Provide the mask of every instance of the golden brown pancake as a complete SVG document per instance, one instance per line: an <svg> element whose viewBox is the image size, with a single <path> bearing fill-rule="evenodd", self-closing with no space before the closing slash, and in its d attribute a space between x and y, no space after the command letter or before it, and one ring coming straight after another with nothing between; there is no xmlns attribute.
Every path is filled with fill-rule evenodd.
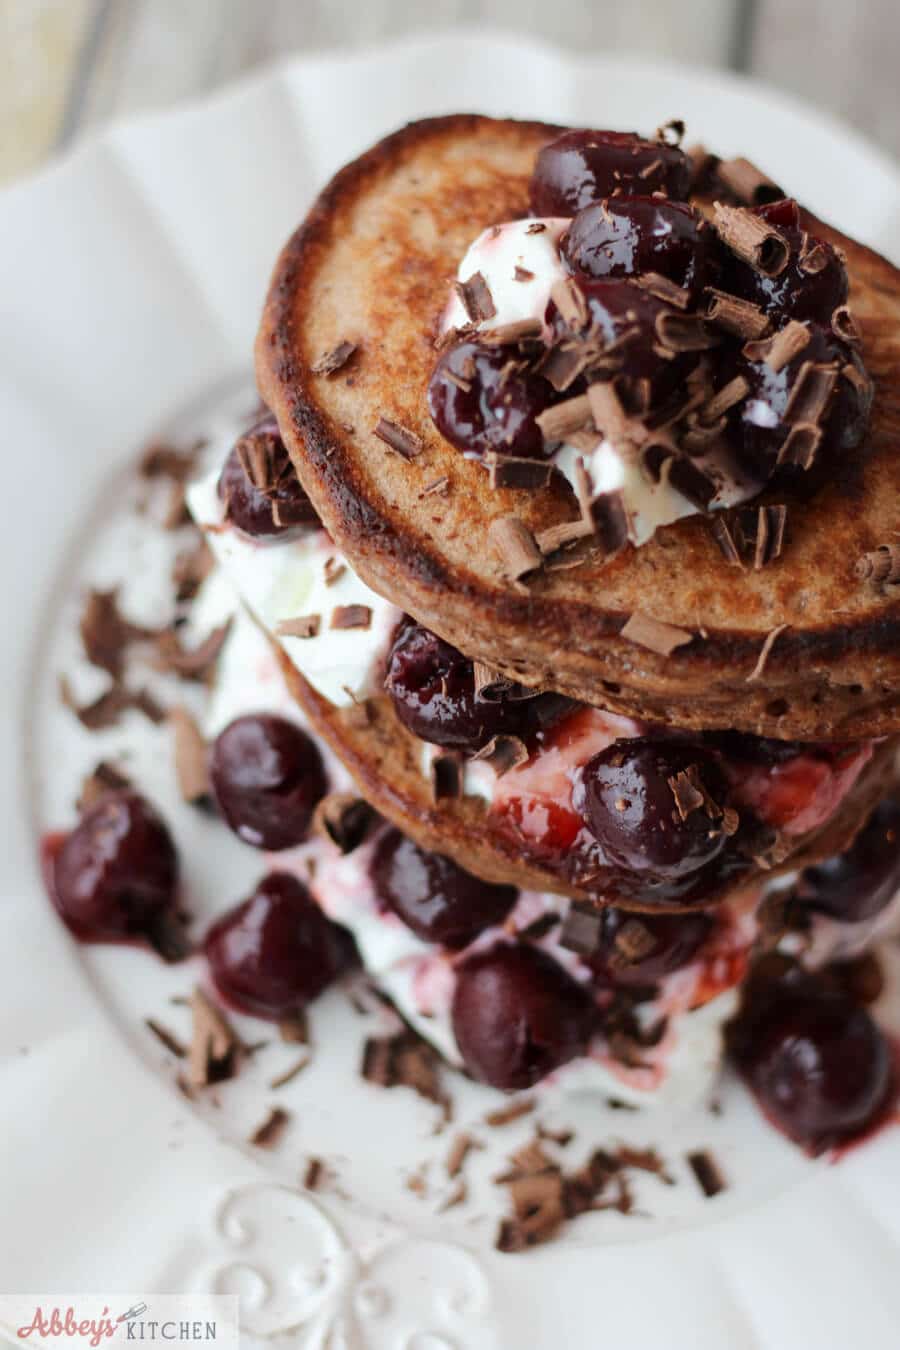
<svg viewBox="0 0 900 1350"><path fill-rule="evenodd" d="M595 556L569 571L541 572L525 586L510 585L488 540L490 523L511 512L538 530L573 517L572 495L562 483L537 491L491 490L485 470L443 440L429 417L425 393L435 361L434 325L461 257L483 227L527 213L527 185L536 151L558 131L557 127L460 115L415 123L381 142L334 177L279 257L256 345L260 393L275 413L300 479L329 531L363 580L455 646L530 685L543 685L632 716L695 728L734 728L785 739L857 739L900 730L900 599L856 575L862 555L896 539L900 516L900 274L886 260L807 215L803 225L845 249L851 282L850 303L863 331L863 357L875 381L875 403L866 450L835 469L833 481L810 502L791 505L783 556L757 573L729 567L711 536L708 519L697 516L660 529L651 542L606 561ZM666 657L629 641L620 632L634 612L685 629L693 638ZM426 448L410 463L372 434L382 416L417 434ZM359 345L354 362L332 377L311 372L319 358L345 339ZM446 476L446 492L425 495L426 486ZM762 676L752 677L769 639Z"/></svg>

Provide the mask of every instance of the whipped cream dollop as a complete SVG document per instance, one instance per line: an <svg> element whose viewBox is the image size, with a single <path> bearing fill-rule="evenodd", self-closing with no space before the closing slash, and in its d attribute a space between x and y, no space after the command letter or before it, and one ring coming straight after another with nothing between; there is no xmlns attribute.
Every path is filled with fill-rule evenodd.
<svg viewBox="0 0 900 1350"><path fill-rule="evenodd" d="M251 539L227 523L217 489L218 479L231 443L214 446L209 455L210 470L187 488L186 501L192 516L204 533L215 559L237 593L265 630L279 642L288 656L314 689L337 707L346 706L372 692L392 635L402 612L371 590L349 567L324 530L305 530L285 537L262 540ZM308 638L278 633L280 623L308 616L318 616L318 631ZM349 606L361 606L370 614L366 626L332 627L334 612Z"/></svg>
<svg viewBox="0 0 900 1350"><path fill-rule="evenodd" d="M480 332L527 319L537 319L545 326L545 315L553 287L571 276L560 255L559 242L571 223L568 218L552 217L541 219L518 219L485 229L468 249L457 270L458 281L464 284L480 272L492 299L495 314L470 325ZM657 482L647 471L632 444L618 443L606 437L589 454L564 442L552 460L574 488L577 463L584 463L594 495L620 493L628 525L628 538L636 547L648 541L660 527L699 513L701 509L673 486L664 473ZM726 509L740 504L759 493L759 484L742 475L735 464L724 463L721 449L717 450L714 480L718 486L708 505L709 510ZM469 317L456 290L442 316L441 333L469 326ZM756 416L764 418L772 413L762 403ZM700 470L707 466L703 456L695 460Z"/></svg>

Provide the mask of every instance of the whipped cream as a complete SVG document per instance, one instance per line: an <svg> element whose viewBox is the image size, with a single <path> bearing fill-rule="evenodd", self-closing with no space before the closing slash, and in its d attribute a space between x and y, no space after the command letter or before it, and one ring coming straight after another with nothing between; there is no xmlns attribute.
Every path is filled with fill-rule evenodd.
<svg viewBox="0 0 900 1350"><path fill-rule="evenodd" d="M217 491L218 479L231 442L213 447L209 457L212 468L187 489L187 505L196 523L200 526L215 557L232 586L265 630L275 637L299 671L319 694L336 706L346 706L372 691L393 631L402 613L365 585L344 560L324 530L309 530L289 537L258 541L247 537L224 521L224 508ZM372 612L368 628L336 629L330 626L332 612L339 606L362 604ZM321 616L318 635L308 638L278 635L279 622L313 614Z"/></svg>
<svg viewBox="0 0 900 1350"><path fill-rule="evenodd" d="M492 296L496 314L476 325L480 331L524 319L539 319L543 325L552 286L571 275L560 256L559 241L571 222L566 218L551 217L540 220L524 219L499 224L483 231L468 249L457 271L458 280L463 283L480 271ZM699 508L664 478L656 483L644 469L632 446L618 445L606 438L588 455L565 443L554 456L555 464L574 488L576 463L582 460L595 495L621 492L628 523L628 537L636 547L648 541L660 527L700 512ZM724 475L720 456L714 480L720 484L707 509L727 509L757 495L760 486L740 477L735 465ZM442 332L465 326L469 319L455 291L443 314ZM516 281L516 266L534 274L528 281ZM546 229L534 234L534 225L544 225ZM701 470L705 464L701 457L696 463Z"/></svg>

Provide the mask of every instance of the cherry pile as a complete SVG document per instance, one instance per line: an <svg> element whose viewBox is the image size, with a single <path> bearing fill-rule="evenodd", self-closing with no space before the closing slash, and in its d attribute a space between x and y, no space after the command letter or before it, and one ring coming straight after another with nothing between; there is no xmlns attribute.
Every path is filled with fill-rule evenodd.
<svg viewBox="0 0 900 1350"><path fill-rule="evenodd" d="M829 477L829 466L863 442L871 404L872 385L845 329L834 330L833 315L847 301L849 276L836 247L803 231L798 204L785 198L746 209L779 232L788 260L774 276L753 267L729 248L705 215L688 202L692 166L682 149L664 139L649 142L629 133L572 130L561 135L538 153L530 187L531 208L537 216L572 218L560 244L561 257L582 297L584 320L561 315L552 300L543 316L543 338L492 346L468 332L441 353L430 381L428 397L432 417L443 436L461 451L479 457L489 452L531 458L553 454L558 445L543 438L536 419L560 400L582 393L590 381L613 378L627 410L652 422L684 395L686 378L701 367L709 399L736 379L746 382L746 391L723 414L703 454L759 490L769 483L808 494ZM757 307L769 338L795 319L810 331L807 347L775 372L743 338L724 328L707 326L710 346L667 351L660 341L660 316L705 316L711 288ZM838 368L838 377L817 423L822 437L809 464L791 462L793 455L779 457L792 425L791 397L808 363ZM548 350L579 343L618 350L614 368L589 365L561 390L543 375ZM724 183L713 182L711 196L722 202L734 201ZM665 285L678 287L679 304L665 294ZM699 452L692 446L682 451L686 458Z"/></svg>

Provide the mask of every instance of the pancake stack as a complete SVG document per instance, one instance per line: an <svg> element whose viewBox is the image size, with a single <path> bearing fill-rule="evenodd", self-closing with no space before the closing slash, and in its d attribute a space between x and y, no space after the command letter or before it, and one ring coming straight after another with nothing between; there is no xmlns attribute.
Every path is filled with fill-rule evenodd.
<svg viewBox="0 0 900 1350"><path fill-rule="evenodd" d="M668 986L688 968L696 977L680 1013L736 989L761 948L780 947L779 985L806 992L803 951L819 966L885 928L899 877L890 804L900 712L899 396L893 374L900 351L900 275L888 262L809 215L749 163L682 151L678 123L650 139L459 115L411 125L380 143L332 180L277 261L256 345L257 386L270 414L226 448L188 498L219 562L269 641L306 725L324 741L383 823L361 851L360 889L448 959L457 1057L470 1073L502 1088L525 1086L586 1051L575 1011L560 1030L570 982L620 1017L622 991ZM442 939L433 911L450 908L433 857L473 880L464 942ZM487 896L510 887L540 898L536 927L500 920ZM841 937L817 947L818 915ZM607 1026L605 1049L630 1039Z"/></svg>

